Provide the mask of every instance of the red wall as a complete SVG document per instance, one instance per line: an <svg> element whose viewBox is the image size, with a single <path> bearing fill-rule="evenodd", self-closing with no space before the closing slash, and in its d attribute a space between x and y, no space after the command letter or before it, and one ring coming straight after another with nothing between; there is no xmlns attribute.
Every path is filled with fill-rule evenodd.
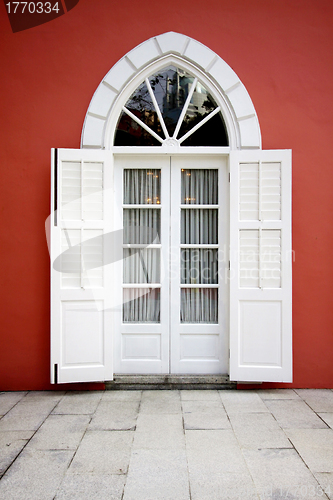
<svg viewBox="0 0 333 500"><path fill-rule="evenodd" d="M125 2L81 0L75 8L59 18L40 26L13 34L2 2L0 6L1 88L0 146L1 192L0 202L1 226L1 299L0 389L4 390L49 389L49 261L44 232L44 222L49 213L50 185L50 147L78 148L84 118L91 98L100 81L118 59L144 40L167 31L180 32L200 41L217 53L235 70L251 96L260 121L264 149L293 149L293 246L296 258L293 268L294 340L294 387L333 387L333 267L331 258L333 245L333 204L332 125L333 107L332 90L333 4L331 0L208 0L170 0L163 2L148 0L129 0Z"/></svg>

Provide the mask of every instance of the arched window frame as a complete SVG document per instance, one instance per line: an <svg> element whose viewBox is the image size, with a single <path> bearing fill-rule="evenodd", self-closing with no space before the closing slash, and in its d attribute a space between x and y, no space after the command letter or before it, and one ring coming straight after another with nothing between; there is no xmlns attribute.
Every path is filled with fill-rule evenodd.
<svg viewBox="0 0 333 500"><path fill-rule="evenodd" d="M233 70L215 53L200 43L193 39L181 34L170 32L149 39L131 51L115 64L103 79L96 91L89 106L82 131L81 148L96 149L112 149L115 128L123 106L131 95L146 77L168 65L172 64L190 72L206 87L221 108L229 139L229 150L246 149L261 149L261 136L259 123L256 112L247 90Z"/></svg>

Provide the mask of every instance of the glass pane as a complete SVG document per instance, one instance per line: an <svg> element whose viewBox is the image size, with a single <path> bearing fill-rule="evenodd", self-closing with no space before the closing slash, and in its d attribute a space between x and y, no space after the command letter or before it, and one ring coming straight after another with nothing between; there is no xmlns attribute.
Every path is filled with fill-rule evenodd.
<svg viewBox="0 0 333 500"><path fill-rule="evenodd" d="M218 323L218 289L213 289L188 288L186 289L181 289L181 304L180 319L181 323Z"/></svg>
<svg viewBox="0 0 333 500"><path fill-rule="evenodd" d="M204 87L198 82L190 104L186 113L178 135L178 139L182 137L203 119L218 107L217 103ZM207 146L229 146L224 123L221 113L218 113L200 128L195 133L182 143L185 146L194 146L198 145Z"/></svg>
<svg viewBox="0 0 333 500"><path fill-rule="evenodd" d="M171 136L173 136L177 123L192 84L194 79L195 78L185 71L179 68L173 66L169 66L156 73L149 78L150 83L155 96L169 134Z"/></svg>
<svg viewBox="0 0 333 500"><path fill-rule="evenodd" d="M228 138L224 122L221 113L217 113L185 140L181 144L181 146L208 146L225 147L229 145ZM181 128L178 139L197 123L194 119L193 122L189 122ZM205 116L198 116L198 122Z"/></svg>
<svg viewBox="0 0 333 500"><path fill-rule="evenodd" d="M123 283L160 283L160 249L123 249Z"/></svg>
<svg viewBox="0 0 333 500"><path fill-rule="evenodd" d="M114 142L114 146L161 146L161 142L154 138L149 132L144 129L134 120L124 112L122 112L119 119L116 130ZM156 114L156 118L151 112L146 118L140 111L131 109L129 108L131 112L137 116L159 135L163 138L164 134L160 130L160 125Z"/></svg>
<svg viewBox="0 0 333 500"><path fill-rule="evenodd" d="M218 209L181 209L181 244L218 244Z"/></svg>
<svg viewBox="0 0 333 500"><path fill-rule="evenodd" d="M124 169L124 204L160 204L161 193L160 184L161 169Z"/></svg>
<svg viewBox="0 0 333 500"><path fill-rule="evenodd" d="M123 289L123 322L132 322L139 323L137 322L160 323L160 289Z"/></svg>
<svg viewBox="0 0 333 500"><path fill-rule="evenodd" d="M218 264L217 260L218 256L217 249L181 249L181 284L218 284Z"/></svg>
<svg viewBox="0 0 333 500"><path fill-rule="evenodd" d="M123 209L123 224L124 228L123 233L123 243L128 244L149 244L153 243L157 244L160 243L161 217L161 213L159 209Z"/></svg>
<svg viewBox="0 0 333 500"><path fill-rule="evenodd" d="M218 204L218 170L202 169L182 169L181 174L181 204Z"/></svg>

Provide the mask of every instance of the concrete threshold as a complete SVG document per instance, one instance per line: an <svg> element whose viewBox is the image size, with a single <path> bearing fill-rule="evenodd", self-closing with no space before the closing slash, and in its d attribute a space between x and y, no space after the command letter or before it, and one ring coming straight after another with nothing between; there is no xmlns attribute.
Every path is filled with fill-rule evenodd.
<svg viewBox="0 0 333 500"><path fill-rule="evenodd" d="M172 375L168 374L158 375L120 375L114 374L114 380L106 382L106 390L163 390L182 389L193 390L232 389L236 389L236 382L230 382L228 375Z"/></svg>

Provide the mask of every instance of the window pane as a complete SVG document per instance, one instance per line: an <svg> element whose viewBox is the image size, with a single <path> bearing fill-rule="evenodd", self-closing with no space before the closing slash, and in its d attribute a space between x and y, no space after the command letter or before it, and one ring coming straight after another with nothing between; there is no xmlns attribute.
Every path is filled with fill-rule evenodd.
<svg viewBox="0 0 333 500"><path fill-rule="evenodd" d="M124 169L124 204L160 204L161 200L160 178L161 170L159 169Z"/></svg>
<svg viewBox="0 0 333 500"><path fill-rule="evenodd" d="M123 249L123 283L160 283L160 249Z"/></svg>
<svg viewBox="0 0 333 500"><path fill-rule="evenodd" d="M218 289L213 289L188 288L186 289L181 289L181 304L180 319L181 323L218 323Z"/></svg>
<svg viewBox="0 0 333 500"><path fill-rule="evenodd" d="M160 323L160 289L123 289L123 322L132 322L139 323L137 322Z"/></svg>
<svg viewBox="0 0 333 500"><path fill-rule="evenodd" d="M161 217L161 213L159 209L123 209L123 224L124 228L123 233L123 243L128 244L149 244L153 243L157 244L160 243Z"/></svg>
<svg viewBox="0 0 333 500"><path fill-rule="evenodd" d="M218 265L217 258L218 256L217 249L181 249L181 284L218 284Z"/></svg>
<svg viewBox="0 0 333 500"><path fill-rule="evenodd" d="M181 204L218 204L218 170L204 169L182 169L181 174Z"/></svg>
<svg viewBox="0 0 333 500"><path fill-rule="evenodd" d="M154 138L149 132L144 129L134 120L124 112L122 112L119 119L116 130L114 142L114 146L161 146L161 142ZM137 116L159 135L163 138L164 136L160 131L160 125L156 116L149 112L147 116L139 111L135 110L129 108L131 112Z"/></svg>
<svg viewBox="0 0 333 500"><path fill-rule="evenodd" d="M182 142L181 146L206 146L225 147L229 145L226 129L221 113L217 113L204 124L201 127ZM198 115L197 117L183 125L178 135L179 139L198 122L206 115Z"/></svg>
<svg viewBox="0 0 333 500"><path fill-rule="evenodd" d="M218 209L181 209L181 244L218 244Z"/></svg>

